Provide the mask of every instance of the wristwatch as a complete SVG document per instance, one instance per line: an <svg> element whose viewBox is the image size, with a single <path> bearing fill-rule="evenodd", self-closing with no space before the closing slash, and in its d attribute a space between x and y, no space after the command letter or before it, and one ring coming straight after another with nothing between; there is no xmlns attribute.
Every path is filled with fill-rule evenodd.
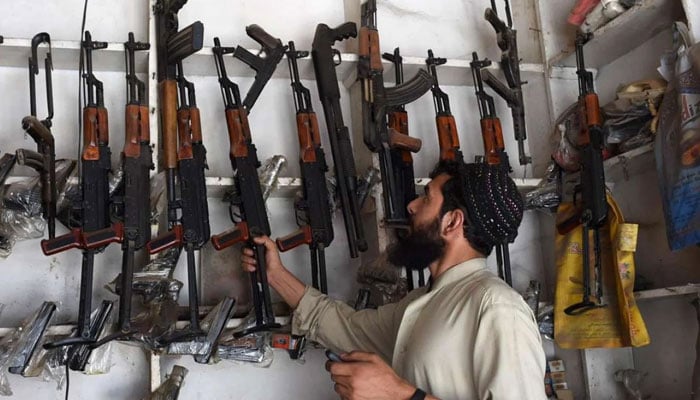
<svg viewBox="0 0 700 400"><path fill-rule="evenodd" d="M424 400L426 397L426 392L425 392L419 388L416 389L416 390L410 398L409 400Z"/></svg>

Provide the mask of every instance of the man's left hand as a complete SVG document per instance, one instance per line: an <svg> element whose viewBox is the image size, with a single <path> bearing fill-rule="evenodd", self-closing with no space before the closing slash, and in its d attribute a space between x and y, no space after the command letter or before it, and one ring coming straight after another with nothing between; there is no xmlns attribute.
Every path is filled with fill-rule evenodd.
<svg viewBox="0 0 700 400"><path fill-rule="evenodd" d="M413 386L398 376L391 367L380 358L377 354L357 351L340 355L343 362L326 362L326 368L331 374L331 378L335 383L334 389L343 400L385 399L390 400L410 399L415 390Z"/></svg>

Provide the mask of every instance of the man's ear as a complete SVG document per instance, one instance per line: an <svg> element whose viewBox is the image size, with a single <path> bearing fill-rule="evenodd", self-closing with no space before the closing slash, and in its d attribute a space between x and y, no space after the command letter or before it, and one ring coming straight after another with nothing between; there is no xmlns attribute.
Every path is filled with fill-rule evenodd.
<svg viewBox="0 0 700 400"><path fill-rule="evenodd" d="M443 217L442 224L443 222L442 233L445 235L449 235L457 230L460 235L462 235L464 221L464 216L463 211L459 209L455 209L446 213Z"/></svg>

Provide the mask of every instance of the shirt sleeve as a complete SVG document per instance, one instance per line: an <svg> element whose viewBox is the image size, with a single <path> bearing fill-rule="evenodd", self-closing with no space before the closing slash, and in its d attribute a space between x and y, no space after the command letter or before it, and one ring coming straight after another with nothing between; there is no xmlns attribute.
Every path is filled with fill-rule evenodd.
<svg viewBox="0 0 700 400"><path fill-rule="evenodd" d="M545 357L536 323L529 309L514 303L495 303L487 306L479 320L473 351L475 374L474 378L479 399L503 399L536 400L547 399L544 390Z"/></svg>
<svg viewBox="0 0 700 400"><path fill-rule="evenodd" d="M377 353L385 360L390 363L392 357L395 338L405 306L403 301L382 306L377 309L366 309L358 311L341 301L332 299L313 288L307 286L304 294L293 314L292 330L294 334L303 335L335 351L346 352L357 350Z"/></svg>

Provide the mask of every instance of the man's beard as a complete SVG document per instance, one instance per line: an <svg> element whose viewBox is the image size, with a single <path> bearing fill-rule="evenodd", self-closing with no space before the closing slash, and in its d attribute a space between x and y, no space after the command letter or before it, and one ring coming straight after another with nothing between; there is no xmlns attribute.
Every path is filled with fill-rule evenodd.
<svg viewBox="0 0 700 400"><path fill-rule="evenodd" d="M443 254L446 244L439 234L440 226L440 221L437 217L432 223L422 227L416 227L407 235L398 239L395 243L391 244L387 250L388 261L394 265L401 267L405 267L411 270L420 270L425 268L438 259Z"/></svg>

